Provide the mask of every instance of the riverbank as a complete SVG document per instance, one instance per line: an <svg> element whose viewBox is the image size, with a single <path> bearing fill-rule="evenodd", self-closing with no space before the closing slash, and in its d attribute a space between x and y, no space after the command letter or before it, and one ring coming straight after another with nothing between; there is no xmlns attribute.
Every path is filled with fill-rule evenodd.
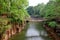
<svg viewBox="0 0 60 40"><path fill-rule="evenodd" d="M22 32L25 28L26 24L26 22L22 22L21 24L15 23L13 23L11 24L11 28L7 29L2 35L0 39L1 40L10 40L8 39L15 35Z"/></svg>
<svg viewBox="0 0 60 40"><path fill-rule="evenodd" d="M25 40L25 35L28 28L28 22L27 24L23 30L19 33L18 33L10 38L9 40Z"/></svg>
<svg viewBox="0 0 60 40"><path fill-rule="evenodd" d="M10 38L9 40L21 40L19 39L24 40L25 38L25 31L20 32L22 33L18 33Z"/></svg>

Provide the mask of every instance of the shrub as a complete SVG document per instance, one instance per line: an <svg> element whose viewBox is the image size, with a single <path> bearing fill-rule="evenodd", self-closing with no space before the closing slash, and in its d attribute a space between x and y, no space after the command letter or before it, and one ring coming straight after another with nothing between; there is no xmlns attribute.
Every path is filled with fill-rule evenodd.
<svg viewBox="0 0 60 40"><path fill-rule="evenodd" d="M54 21L52 21L48 23L49 26L53 28L55 28L57 25L58 24Z"/></svg>

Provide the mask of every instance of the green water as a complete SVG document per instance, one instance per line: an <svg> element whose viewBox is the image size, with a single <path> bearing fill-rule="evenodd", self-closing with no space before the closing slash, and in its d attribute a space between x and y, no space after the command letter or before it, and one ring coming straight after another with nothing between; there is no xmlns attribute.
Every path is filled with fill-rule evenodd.
<svg viewBox="0 0 60 40"><path fill-rule="evenodd" d="M42 25L44 23L38 22L29 22L26 26L24 30L20 33L19 33L9 39L12 40L53 40L49 38L46 31L45 30Z"/></svg>

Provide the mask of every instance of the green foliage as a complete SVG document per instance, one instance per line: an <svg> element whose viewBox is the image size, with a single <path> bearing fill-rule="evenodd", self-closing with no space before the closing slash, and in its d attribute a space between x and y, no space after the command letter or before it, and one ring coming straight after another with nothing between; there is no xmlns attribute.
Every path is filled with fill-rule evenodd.
<svg viewBox="0 0 60 40"><path fill-rule="evenodd" d="M30 15L34 15L34 7L33 6L29 6L27 9L27 11Z"/></svg>
<svg viewBox="0 0 60 40"><path fill-rule="evenodd" d="M48 23L49 26L54 28L55 26L56 28L57 24L55 21L52 21Z"/></svg>
<svg viewBox="0 0 60 40"><path fill-rule="evenodd" d="M13 15L13 17L15 20L20 19L21 20L25 20L23 19L27 16L29 16L26 11L25 8L26 8L28 4L27 0L0 0L0 7L1 5L0 13L4 13L7 12L5 13Z"/></svg>
<svg viewBox="0 0 60 40"><path fill-rule="evenodd" d="M43 16L45 18L51 18L49 19L53 18L57 18L60 17L60 4L59 0L50 0L45 6L45 7L42 11L41 16Z"/></svg>
<svg viewBox="0 0 60 40"><path fill-rule="evenodd" d="M54 27L58 24L54 21L52 21L50 20L52 20L52 19L56 20L60 18L60 0L50 0L45 6L41 12L40 16L44 18L49 19L45 22L48 22L48 23L49 26ZM47 21L51 21L50 23Z"/></svg>
<svg viewBox="0 0 60 40"><path fill-rule="evenodd" d="M39 5L32 7L34 6L29 6L27 9L28 12L31 16L36 17L40 17L40 14L43 9L45 5L46 4L41 3L43 4L37 4Z"/></svg>
<svg viewBox="0 0 60 40"><path fill-rule="evenodd" d="M9 14L7 16L7 20L5 17L5 21L1 16L0 21L1 25L0 26L0 33L3 32L6 30L7 29L11 27L11 25L9 24L7 25L6 21L7 23L9 19L10 22L15 22L20 23L21 21L25 21L23 20L29 17L29 15L26 10L27 4L28 6L28 1L26 0L0 0L0 14ZM3 30L4 30L4 31L3 31Z"/></svg>
<svg viewBox="0 0 60 40"><path fill-rule="evenodd" d="M5 32L6 30L7 29L12 27L10 24L8 25L7 26L8 20L6 17L5 19L0 17L0 34Z"/></svg>

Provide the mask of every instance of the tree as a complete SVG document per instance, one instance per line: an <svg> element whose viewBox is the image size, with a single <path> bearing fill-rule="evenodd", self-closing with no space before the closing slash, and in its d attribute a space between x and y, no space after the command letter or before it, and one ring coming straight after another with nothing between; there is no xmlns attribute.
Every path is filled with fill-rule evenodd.
<svg viewBox="0 0 60 40"><path fill-rule="evenodd" d="M59 13L60 13L59 8L60 8L60 6L59 6L60 4L58 0L56 1L56 0L50 0L47 5L45 5L45 8L43 9L42 13L41 13L42 15L41 16L45 17L45 18L49 18L49 19L52 18L53 19L53 18L58 18L60 15ZM58 1L58 2L57 1Z"/></svg>
<svg viewBox="0 0 60 40"><path fill-rule="evenodd" d="M39 5L32 7L34 6L29 6L27 9L28 13L34 17L40 17L40 14L43 9L45 5L46 4L41 3L43 4L37 4Z"/></svg>
<svg viewBox="0 0 60 40"><path fill-rule="evenodd" d="M35 14L34 13L34 7L33 6L29 6L27 9L27 12L31 15Z"/></svg>
<svg viewBox="0 0 60 40"><path fill-rule="evenodd" d="M47 24L53 27L57 26L57 24L56 20L60 19L60 0L50 0L45 6L43 10L42 9L41 17L48 19L46 22Z"/></svg>
<svg viewBox="0 0 60 40"><path fill-rule="evenodd" d="M7 15L7 19L6 22L8 20L13 23L13 22L20 23L22 20L23 22L25 18L26 19L28 16L29 18L29 15L26 10L27 4L28 6L28 1L26 0L0 0L0 18L1 18L0 21L1 25L0 26L0 35L3 34L6 30L7 29L11 27L12 26L9 24L7 26L7 23L6 26L1 26L4 25L5 24L4 18L2 18L1 15L4 14L9 14ZM5 19L6 19L6 18L5 17ZM3 21L3 22L2 23L2 21ZM10 26L8 26L9 25L10 25ZM6 27L7 27L7 28L6 29ZM3 24L3 23L4 23L4 24Z"/></svg>

